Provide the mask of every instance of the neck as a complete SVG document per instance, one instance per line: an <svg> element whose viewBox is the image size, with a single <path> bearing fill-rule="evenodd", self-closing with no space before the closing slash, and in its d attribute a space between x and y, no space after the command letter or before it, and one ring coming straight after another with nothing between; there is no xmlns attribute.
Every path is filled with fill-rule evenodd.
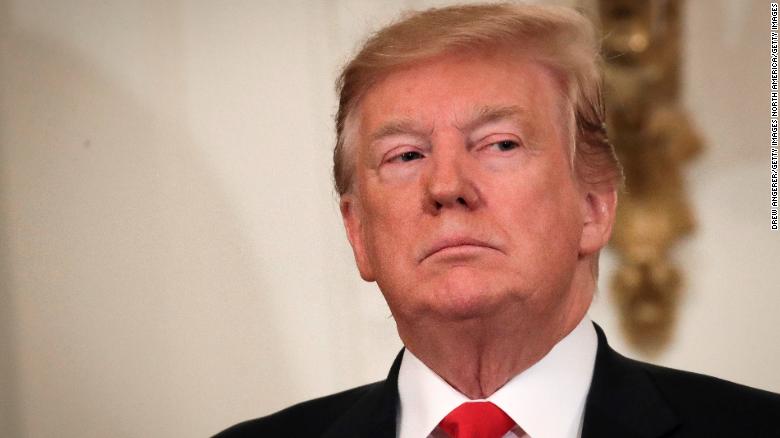
<svg viewBox="0 0 780 438"><path fill-rule="evenodd" d="M559 309L545 309L541 312L529 309L527 303L519 304L522 308L507 306L499 313L467 319L451 320L412 318L411 325L397 320L399 333L407 348L424 363L453 387L471 399L483 399L489 397L512 378L529 368L540 360L562 339L575 328L584 316L590 303L592 294L574 294L578 298Z"/></svg>

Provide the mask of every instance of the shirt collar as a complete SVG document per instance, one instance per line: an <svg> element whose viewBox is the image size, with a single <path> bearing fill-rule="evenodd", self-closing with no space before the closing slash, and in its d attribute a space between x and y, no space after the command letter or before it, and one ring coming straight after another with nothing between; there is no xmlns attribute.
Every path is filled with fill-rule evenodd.
<svg viewBox="0 0 780 438"><path fill-rule="evenodd" d="M586 315L579 324L538 362L513 378L487 399L503 409L530 437L571 438L579 436L583 417L585 402L592 377L597 347L597 336L590 320ZM448 413L469 399L451 386L416 357L407 349L403 356L398 379L400 405L398 422L399 438L412 438L427 437Z"/></svg>

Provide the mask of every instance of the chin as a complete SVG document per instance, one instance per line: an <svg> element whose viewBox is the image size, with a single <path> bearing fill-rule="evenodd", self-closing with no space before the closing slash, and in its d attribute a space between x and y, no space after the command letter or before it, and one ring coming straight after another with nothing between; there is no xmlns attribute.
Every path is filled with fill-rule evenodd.
<svg viewBox="0 0 780 438"><path fill-rule="evenodd" d="M484 275L476 275L465 270L461 271L455 268L443 281L434 281L426 287L423 296L429 298L427 305L427 311L441 319L460 320L486 317L500 312L513 298L509 289L500 286L494 277Z"/></svg>

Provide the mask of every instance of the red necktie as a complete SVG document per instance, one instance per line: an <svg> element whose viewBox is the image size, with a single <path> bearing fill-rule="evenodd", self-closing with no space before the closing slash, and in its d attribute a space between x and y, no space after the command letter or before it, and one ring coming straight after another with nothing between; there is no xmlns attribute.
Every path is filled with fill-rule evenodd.
<svg viewBox="0 0 780 438"><path fill-rule="evenodd" d="M439 427L446 432L453 438L502 438L516 423L502 410L491 402L465 402L451 412L439 423Z"/></svg>

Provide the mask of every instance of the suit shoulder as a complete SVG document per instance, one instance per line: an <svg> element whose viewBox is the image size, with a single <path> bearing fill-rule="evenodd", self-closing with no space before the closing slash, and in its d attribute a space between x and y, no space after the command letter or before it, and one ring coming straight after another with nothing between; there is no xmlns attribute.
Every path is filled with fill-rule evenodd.
<svg viewBox="0 0 780 438"><path fill-rule="evenodd" d="M656 384L665 399L681 417L693 422L706 422L721 424L725 427L750 420L756 427L770 427L775 428L776 418L780 410L780 394L754 388L706 375L658 366L641 362L633 361L645 370Z"/></svg>
<svg viewBox="0 0 780 438"><path fill-rule="evenodd" d="M377 382L300 403L269 415L237 424L217 434L213 438L275 437L303 437L318 436L337 420L340 416L382 382Z"/></svg>
<svg viewBox="0 0 780 438"><path fill-rule="evenodd" d="M683 400L688 399L702 404L725 403L729 404L746 403L754 407L763 405L777 409L780 405L780 394L775 393L724 380L716 377L639 362L669 397Z"/></svg>

